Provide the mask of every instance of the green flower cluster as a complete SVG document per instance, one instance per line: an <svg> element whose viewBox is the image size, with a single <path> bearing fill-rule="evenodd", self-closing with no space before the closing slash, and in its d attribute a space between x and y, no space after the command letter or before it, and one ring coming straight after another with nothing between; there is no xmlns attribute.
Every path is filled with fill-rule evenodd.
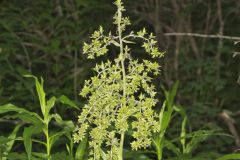
<svg viewBox="0 0 240 160"><path fill-rule="evenodd" d="M134 43L133 40L138 39L142 40L145 51L150 54L152 58L159 58L163 56L163 53L158 51L156 44L155 37L151 34L147 34L145 29L136 33L131 32L127 35L123 34L127 25L131 25L129 19L121 16L124 10L121 0L116 0L115 5L117 6L118 10L114 18L114 22L117 26L116 36L112 35L111 31L106 37L102 27L92 35L90 44L84 43L84 52L88 57L91 60L108 52L107 46L113 45L119 48L119 56L112 62L108 61L96 65L94 70L97 74L89 80L85 80L85 85L80 94L84 97L88 98L88 102L84 107L81 114L78 118L79 127L76 130L74 137L75 142L80 142L89 132L91 153L92 158L97 160L102 158L112 160L122 160L122 153L125 133L130 129L133 131L132 135L135 140L131 144L133 149L147 148L151 143L151 136L153 132L159 132L158 117L152 108L157 104L155 87L152 83L152 75L159 75L160 67L158 63L147 60L134 60L131 55L131 50L128 46L129 43Z"/></svg>

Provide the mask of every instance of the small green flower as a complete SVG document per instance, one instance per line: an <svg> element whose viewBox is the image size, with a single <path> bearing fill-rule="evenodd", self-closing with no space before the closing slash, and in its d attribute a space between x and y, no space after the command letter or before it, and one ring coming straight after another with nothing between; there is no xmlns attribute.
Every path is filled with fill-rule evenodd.
<svg viewBox="0 0 240 160"><path fill-rule="evenodd" d="M79 142L85 137L87 132L89 132L90 140L89 145L91 150L90 155L94 160L99 160L104 157L110 160L122 160L122 153L125 133L132 127L132 136L135 140L131 143L132 149L136 150L150 146L152 133L159 132L158 122L157 124L158 117L153 109L157 102L155 87L152 83L152 75L159 75L160 67L158 63L147 60L134 60L131 55L131 50L128 45L130 43L135 44L134 40L138 39L142 41L142 46L148 54L150 54L153 59L162 57L163 53L158 51L157 42L152 34L148 34L145 28L136 34L132 31L128 34L126 34L126 27L130 25L131 23L128 17L122 17L122 15L125 10L121 0L116 0L114 4L116 5L118 9L114 17L114 23L117 27L116 35L112 34L110 31L108 35L104 35L104 29L101 27L91 35L91 43L84 43L83 51L89 59L93 59L97 57L108 53L108 46L112 45L119 48L119 56L113 61L107 61L96 65L94 69L96 75L86 81L80 95L88 99L87 103L83 108L78 121L79 126L76 130L74 137L75 142Z"/></svg>

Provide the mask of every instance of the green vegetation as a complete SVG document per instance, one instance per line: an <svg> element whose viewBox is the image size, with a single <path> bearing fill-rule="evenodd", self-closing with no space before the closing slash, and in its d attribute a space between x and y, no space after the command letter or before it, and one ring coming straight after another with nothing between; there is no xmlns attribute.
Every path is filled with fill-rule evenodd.
<svg viewBox="0 0 240 160"><path fill-rule="evenodd" d="M239 72L240 74L239 52L240 4L236 1L200 1L155 0L151 1L141 0L132 1L116 0L67 0L40 1L16 0L11 1L3 0L0 4L0 154L0 160L121 160L231 160L240 159L239 151L240 143L239 122L240 89Z"/></svg>
<svg viewBox="0 0 240 160"><path fill-rule="evenodd" d="M108 61L95 66L94 70L97 75L86 81L83 89L81 95L85 97L90 94L88 102L84 107L78 121L79 125L77 132L74 136L76 142L81 141L85 136L86 132L90 126L97 126L92 128L91 127L90 135L91 139L89 144L92 149L90 153L94 159L123 159L123 148L125 136L131 125L132 135L135 140L131 143L132 149L136 150L141 148L145 148L151 146L151 138L152 132L159 132L159 125L156 121L157 117L153 109L157 102L155 87L151 82L150 74L159 75L159 67L158 63L145 60L133 60L130 49L128 45L135 43L131 40L137 38L144 41L142 47L154 58L162 57L163 53L159 52L156 46L155 38L152 34L148 35L145 29L136 33L136 35L132 30L130 34L124 35L124 32L131 23L128 18L122 16L124 10L125 10L121 1L117 0L115 3L118 9L114 17L114 22L117 26L117 36L111 34L111 31L106 37L102 27L92 35L92 43L90 44L84 43L84 52L88 57L90 59L106 54L108 50L107 47L112 44L119 48L119 54L113 62ZM109 148L105 153L101 147Z"/></svg>
<svg viewBox="0 0 240 160"><path fill-rule="evenodd" d="M52 109L57 101L67 105L72 108L78 109L76 105L64 95L58 98L52 97L48 100L46 100L46 95L43 88L43 79L39 80L38 78L31 76L25 76L28 77L33 77L35 80L36 88L40 104L41 111L42 113L42 117L37 114L11 104L4 105L0 107L0 114L11 112L16 112L16 114L10 115L9 113L9 118L17 118L21 119L25 123L31 124L25 127L24 128L22 137L16 137L16 135L19 130L23 125L17 125L11 135L7 137L2 137L3 145L5 140L7 142L3 149L1 153L3 159L13 159L13 157L17 155L10 153L12 146L13 148L14 141L23 141L24 146L27 154L27 158L23 155L21 155L21 159L26 159L30 160L34 159L38 159L40 158L49 160L56 158L51 158L51 150L53 146L56 142L62 136L66 136L69 141L66 144L69 155L67 159L73 159L73 142L71 136L71 134L75 127L73 121L64 121L59 114L55 113L56 114L50 114L51 109ZM45 147L45 153L41 152L33 152L32 149L33 143L41 145ZM55 121L57 126L61 128L60 131L58 128L57 132L50 132L50 123L53 118ZM44 141L31 138L37 134L44 134Z"/></svg>

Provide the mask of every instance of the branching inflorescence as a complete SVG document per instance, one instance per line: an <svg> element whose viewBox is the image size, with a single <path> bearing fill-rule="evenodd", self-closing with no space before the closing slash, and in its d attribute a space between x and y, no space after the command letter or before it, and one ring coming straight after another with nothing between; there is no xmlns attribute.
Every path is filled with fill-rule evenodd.
<svg viewBox="0 0 240 160"><path fill-rule="evenodd" d="M82 96L88 98L88 102L84 107L78 120L79 126L74 134L74 138L75 142L80 142L89 132L90 140L89 145L91 149L90 156L96 160L105 158L111 160L122 160L123 145L126 132L131 128L133 132L132 135L135 140L131 143L132 149L136 150L142 148L148 147L151 143L151 136L153 132L159 132L159 127L157 117L158 117L153 109L157 102L156 97L155 87L152 83L152 76L159 75L160 67L158 63L147 60L134 60L131 55L131 50L128 45L135 43L132 40L140 39L142 42L142 46L146 52L150 54L152 58L159 58L163 57L163 53L158 51L157 42L152 34L148 34L145 29L135 33L133 31L126 35L124 34L126 31L126 27L131 24L128 17L123 17L122 14L125 10L121 0L116 0L114 4L116 5L118 9L114 17L114 23L117 27L116 35L113 35L111 32L106 36L102 27L100 27L98 31L95 31L91 37L91 44L85 43L83 50L89 59L93 59L97 57L108 53L108 46L113 45L119 49L119 55L113 62L109 61L98 64L95 66L94 70L97 74L89 80L85 80L85 85L80 94Z"/></svg>

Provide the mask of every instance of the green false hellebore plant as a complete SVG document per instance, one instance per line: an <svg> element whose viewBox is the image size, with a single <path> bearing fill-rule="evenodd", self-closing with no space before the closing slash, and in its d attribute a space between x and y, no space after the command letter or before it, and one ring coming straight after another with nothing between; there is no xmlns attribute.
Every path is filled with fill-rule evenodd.
<svg viewBox="0 0 240 160"><path fill-rule="evenodd" d="M159 74L160 67L157 62L152 62L148 60L134 60L131 55L131 49L129 48L129 44L134 44L133 40L138 39L142 40L143 44L142 46L145 50L153 58L161 58L164 54L158 51L157 42L152 34L147 34L146 30L144 29L136 33L132 31L125 36L126 28L130 23L129 18L121 16L124 10L125 10L121 0L116 0L114 4L116 5L118 9L114 17L114 23L117 27L116 35L112 35L111 32L106 36L102 27L92 35L90 44L85 43L83 49L88 58L91 59L104 55L109 51L108 46L113 45L119 49L119 55L113 62L109 61L96 65L94 69L97 74L89 80L85 81L85 85L80 94L82 96L88 98L88 102L84 107L78 120L79 126L76 130L74 137L75 142L79 142L85 137L87 132L89 132L90 140L89 145L91 149L90 154L93 160L101 159L118 160L123 160L123 147L125 135L129 128L133 130L132 135L135 140L131 143L132 149L136 150L141 148L145 148L151 145L151 134L159 131L159 126L156 114L153 109L157 102L156 97L155 86L153 85L151 75L155 76Z"/></svg>

